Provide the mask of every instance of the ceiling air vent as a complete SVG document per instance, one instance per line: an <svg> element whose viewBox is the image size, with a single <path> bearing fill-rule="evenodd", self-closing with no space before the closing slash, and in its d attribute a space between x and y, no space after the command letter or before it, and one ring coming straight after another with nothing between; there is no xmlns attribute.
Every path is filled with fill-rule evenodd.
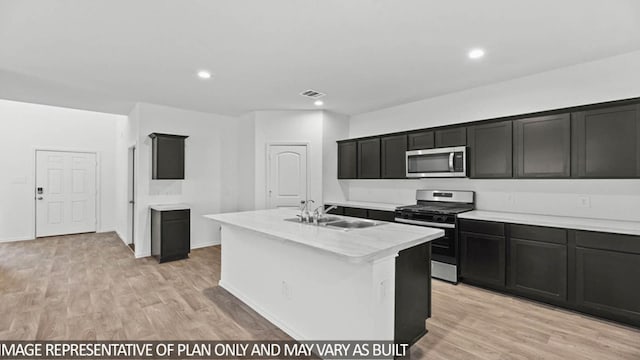
<svg viewBox="0 0 640 360"><path fill-rule="evenodd" d="M320 92L315 90L310 89L302 92L299 94L302 96L314 99L317 99L322 97L326 95L326 94Z"/></svg>

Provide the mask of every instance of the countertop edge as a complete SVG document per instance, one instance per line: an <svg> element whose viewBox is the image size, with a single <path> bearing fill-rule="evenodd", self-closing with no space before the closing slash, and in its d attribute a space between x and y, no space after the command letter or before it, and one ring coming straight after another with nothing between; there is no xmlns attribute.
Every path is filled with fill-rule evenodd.
<svg viewBox="0 0 640 360"><path fill-rule="evenodd" d="M395 211L396 207L404 206L399 204L376 203L372 202L373 203L369 203L362 201L351 201L347 200L343 201L338 201L328 200L323 202L326 205L334 205L346 207L362 208L371 210L388 211Z"/></svg>
<svg viewBox="0 0 640 360"><path fill-rule="evenodd" d="M514 213L480 210L474 210L457 215L459 219L478 220L538 226L550 227L577 230L602 232L636 236L640 236L640 224L632 221L625 221L605 219L599 219L536 214L522 213ZM594 225L593 222L600 222L600 225ZM524 219L521 217L530 217Z"/></svg>
<svg viewBox="0 0 640 360"><path fill-rule="evenodd" d="M208 214L202 216L208 219L218 222L222 224L264 235L272 239L286 241L295 245L310 248L330 254L344 259L351 263L355 263L359 264L374 261L385 258L389 256L395 256L401 251L423 243L427 243L439 238L444 235L444 231L439 229L433 229L438 231L437 233L414 240L406 242L401 245L394 246L390 248L381 250L362 256L352 256L327 249L321 247L317 247L294 240L267 232L258 230L231 222L215 218L216 214Z"/></svg>
<svg viewBox="0 0 640 360"><path fill-rule="evenodd" d="M192 208L187 204L182 203L179 203L175 204L155 204L149 205L149 208L153 210L159 211L163 211L184 210L189 210Z"/></svg>

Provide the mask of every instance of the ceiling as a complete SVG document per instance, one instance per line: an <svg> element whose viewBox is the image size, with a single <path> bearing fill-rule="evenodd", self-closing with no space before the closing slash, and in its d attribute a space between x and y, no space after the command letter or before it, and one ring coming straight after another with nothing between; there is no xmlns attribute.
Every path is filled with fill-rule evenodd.
<svg viewBox="0 0 640 360"><path fill-rule="evenodd" d="M310 100L297 94L309 88L326 93L324 109L351 115L628 52L640 49L640 0L532 0L528 1L496 0L428 1L424 0L102 0L0 0L0 98L116 113L127 114L135 102L146 102L221 114L236 115L254 110L315 108ZM475 46L486 49L486 57L475 61L467 58L466 52ZM196 72L203 68L214 74L210 80L198 79Z"/></svg>

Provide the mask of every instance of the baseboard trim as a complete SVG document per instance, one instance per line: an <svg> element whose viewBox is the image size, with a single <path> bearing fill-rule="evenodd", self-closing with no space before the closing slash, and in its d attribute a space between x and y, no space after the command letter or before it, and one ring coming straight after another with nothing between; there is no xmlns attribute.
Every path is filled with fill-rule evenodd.
<svg viewBox="0 0 640 360"><path fill-rule="evenodd" d="M129 245L129 244L125 238L126 237L123 237L121 233L116 230L115 232L116 234L125 245Z"/></svg>
<svg viewBox="0 0 640 360"><path fill-rule="evenodd" d="M35 240L35 238L28 236L30 237L18 237L2 238L0 239L0 243L10 242L27 241L31 240Z"/></svg>
<svg viewBox="0 0 640 360"><path fill-rule="evenodd" d="M213 246L219 245L221 244L220 241L212 241L210 242L200 243L191 245L191 250L203 248Z"/></svg>
<svg viewBox="0 0 640 360"><path fill-rule="evenodd" d="M253 301L247 296L236 288L220 280L218 286L224 289L243 302L255 311L294 339L300 341L309 340L297 332L292 329L291 327L279 320L272 314Z"/></svg>
<svg viewBox="0 0 640 360"><path fill-rule="evenodd" d="M39 238L30 235L26 237L18 237L0 238L0 243L10 242L27 241L36 240ZM124 242L123 238L120 235L116 230L107 230L103 231L100 231L92 232L98 234L110 233L114 233ZM74 233L73 233L72 234L52 235L55 236L67 236L78 235Z"/></svg>
<svg viewBox="0 0 640 360"><path fill-rule="evenodd" d="M151 253L149 252L141 253L137 253L136 251L135 256L136 259L142 258L149 257L151 256Z"/></svg>

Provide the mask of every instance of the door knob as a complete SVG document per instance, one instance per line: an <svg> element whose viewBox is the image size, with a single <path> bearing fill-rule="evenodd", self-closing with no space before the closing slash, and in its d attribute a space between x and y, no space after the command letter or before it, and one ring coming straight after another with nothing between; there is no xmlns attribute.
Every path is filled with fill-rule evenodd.
<svg viewBox="0 0 640 360"><path fill-rule="evenodd" d="M37 200L43 200L43 198L44 197L41 196L37 197Z"/></svg>

